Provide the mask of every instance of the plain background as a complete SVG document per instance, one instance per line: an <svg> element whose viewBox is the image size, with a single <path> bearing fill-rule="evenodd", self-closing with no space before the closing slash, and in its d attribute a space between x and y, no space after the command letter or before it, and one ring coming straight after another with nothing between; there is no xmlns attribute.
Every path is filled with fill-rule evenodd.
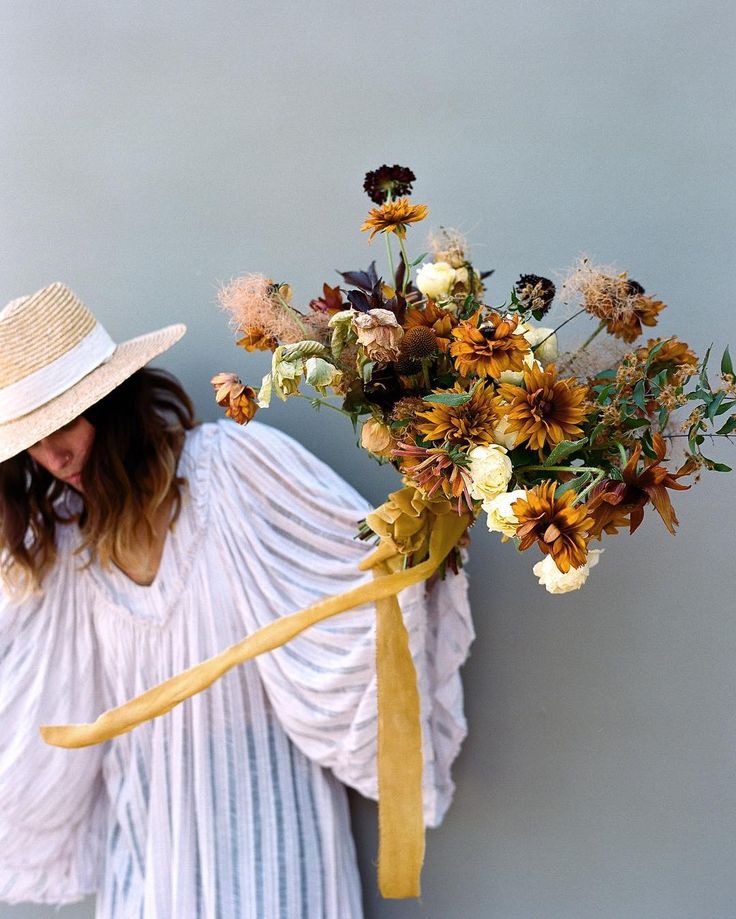
<svg viewBox="0 0 736 919"><path fill-rule="evenodd" d="M189 335L161 362L183 378L205 420L219 417L207 381L217 370L235 370L257 385L266 359L237 350L215 298L219 283L251 270L289 281L304 305L340 269L363 267L384 251L358 231L369 204L361 189L364 172L385 162L411 165L418 177L414 199L430 206L429 226L460 226L469 236L476 265L496 268L488 298L501 303L520 271L559 277L581 252L625 270L668 303L659 330L682 337L701 353L710 342L736 344L734 308L734 5L726 0L649 0L595 4L581 0L432 3L242 2L5 2L1 46L0 294L3 302L59 279L73 286L118 340L179 320L188 323ZM734 522L736 477L709 473L693 491L673 495L682 526L673 539L653 513L635 536L612 539L585 589L562 598L548 595L531 576L532 553L520 554L477 526L470 565L477 639L464 673L470 734L455 768L457 798L442 828L429 833L422 902L381 902L375 889L375 807L353 801L368 917L523 919L716 919L736 916L736 859ZM296 436L377 503L399 482L394 472L360 455L345 419L294 399L258 416ZM51 917L50 907L0 906L2 919ZM592 328L579 319L561 333L566 344L581 340ZM93 916L90 902L61 909L63 919ZM709 454L736 461L736 445L720 442ZM422 251L423 227L409 235L413 253Z"/></svg>

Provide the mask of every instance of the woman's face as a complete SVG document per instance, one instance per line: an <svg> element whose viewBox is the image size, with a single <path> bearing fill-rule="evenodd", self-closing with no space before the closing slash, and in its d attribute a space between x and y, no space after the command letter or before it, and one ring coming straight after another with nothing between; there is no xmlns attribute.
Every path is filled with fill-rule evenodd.
<svg viewBox="0 0 736 919"><path fill-rule="evenodd" d="M70 485L78 491L82 492L81 481L81 473L89 457L95 437L95 428L82 415L27 449L27 452L37 463L58 479Z"/></svg>

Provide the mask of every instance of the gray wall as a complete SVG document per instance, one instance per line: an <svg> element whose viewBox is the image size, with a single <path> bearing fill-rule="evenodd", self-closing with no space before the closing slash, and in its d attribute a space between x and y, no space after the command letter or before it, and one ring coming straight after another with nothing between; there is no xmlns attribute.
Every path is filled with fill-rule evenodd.
<svg viewBox="0 0 736 919"><path fill-rule="evenodd" d="M429 202L432 224L459 225L470 234L477 263L498 268L491 293L502 299L520 271L555 275L584 250L602 262L614 261L670 303L660 325L702 351L712 340L736 342L734 310L734 6L727 0L652 0L419 3L241 2L4 2L1 47L0 293L3 301L62 278L84 297L116 338L182 319L191 331L165 362L191 389L203 418L216 417L207 379L218 369L236 369L257 383L265 362L236 350L215 301L218 282L254 269L291 282L305 303L336 268L362 267L373 253L357 229L368 205L361 188L363 172L385 161L411 165L419 177L416 200ZM487 919L710 919L736 916L734 722L736 623L733 590L736 478L712 474L675 499L682 527L674 540L652 516L634 537L612 540L585 590L562 599L546 594L530 575L531 553L520 555L478 527L472 551L473 604L478 637L464 672L470 733L455 770L457 797L443 828L429 834L422 904L381 902L374 885L374 807L354 801L368 916ZM309 405L296 400L259 417L296 435L376 502L397 482L396 475L361 456L337 414L317 429ZM50 908L0 907L3 919L51 916ZM92 916L91 904L63 908L64 919ZM716 457L736 459L735 444L712 448Z"/></svg>

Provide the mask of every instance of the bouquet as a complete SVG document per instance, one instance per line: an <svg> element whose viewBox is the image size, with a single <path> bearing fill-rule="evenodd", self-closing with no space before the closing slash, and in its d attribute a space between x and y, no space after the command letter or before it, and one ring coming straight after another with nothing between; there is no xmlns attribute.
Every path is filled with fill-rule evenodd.
<svg viewBox="0 0 736 919"><path fill-rule="evenodd" d="M341 279L300 311L293 303L291 286L254 273L235 280L220 291L220 303L230 314L243 349L272 351L272 365L257 391L230 372L213 377L217 401L231 418L244 425L273 399L307 398L316 409L328 406L348 416L364 447L379 463L391 463L402 476L402 486L360 524L359 537L378 540L391 554L392 567L410 568L426 560L436 518L447 514L466 515L470 527L481 515L488 527L522 551L534 548L542 554L532 570L549 592L562 593L581 587L603 550L590 545L622 531L635 532L647 511L656 513L672 534L678 522L670 493L691 487L703 468L723 472L731 468L702 455L705 437L727 437L736 431L736 381L728 347L723 351L717 384L707 375L712 346L701 359L678 337L643 337L644 330L654 329L665 304L625 273L580 258L557 288L551 279L524 273L501 303L485 287L493 271L480 271L470 261L467 242L459 231L442 227L428 238L427 251L413 258L406 249L407 231L427 218L428 206L410 201L415 176L409 168L383 166L365 176L364 188L374 204L360 230L385 238L386 268L380 274L374 259L366 270L339 272ZM577 318L595 325L583 345L561 351L557 332ZM441 566L441 574L462 564L462 549L468 542L467 527Z"/></svg>

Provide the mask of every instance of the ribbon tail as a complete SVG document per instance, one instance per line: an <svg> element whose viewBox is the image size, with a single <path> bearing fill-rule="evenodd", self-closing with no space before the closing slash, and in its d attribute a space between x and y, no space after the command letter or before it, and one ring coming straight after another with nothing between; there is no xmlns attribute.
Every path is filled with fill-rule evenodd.
<svg viewBox="0 0 736 919"><path fill-rule="evenodd" d="M377 601L376 654L378 709L378 745L377 749L379 842L378 865L378 882L381 895L385 898L406 898L420 896L420 878L425 846L422 793L423 761L419 694L416 673L409 646L409 638L397 598L392 596ZM382 564L374 573L377 577L387 568Z"/></svg>

